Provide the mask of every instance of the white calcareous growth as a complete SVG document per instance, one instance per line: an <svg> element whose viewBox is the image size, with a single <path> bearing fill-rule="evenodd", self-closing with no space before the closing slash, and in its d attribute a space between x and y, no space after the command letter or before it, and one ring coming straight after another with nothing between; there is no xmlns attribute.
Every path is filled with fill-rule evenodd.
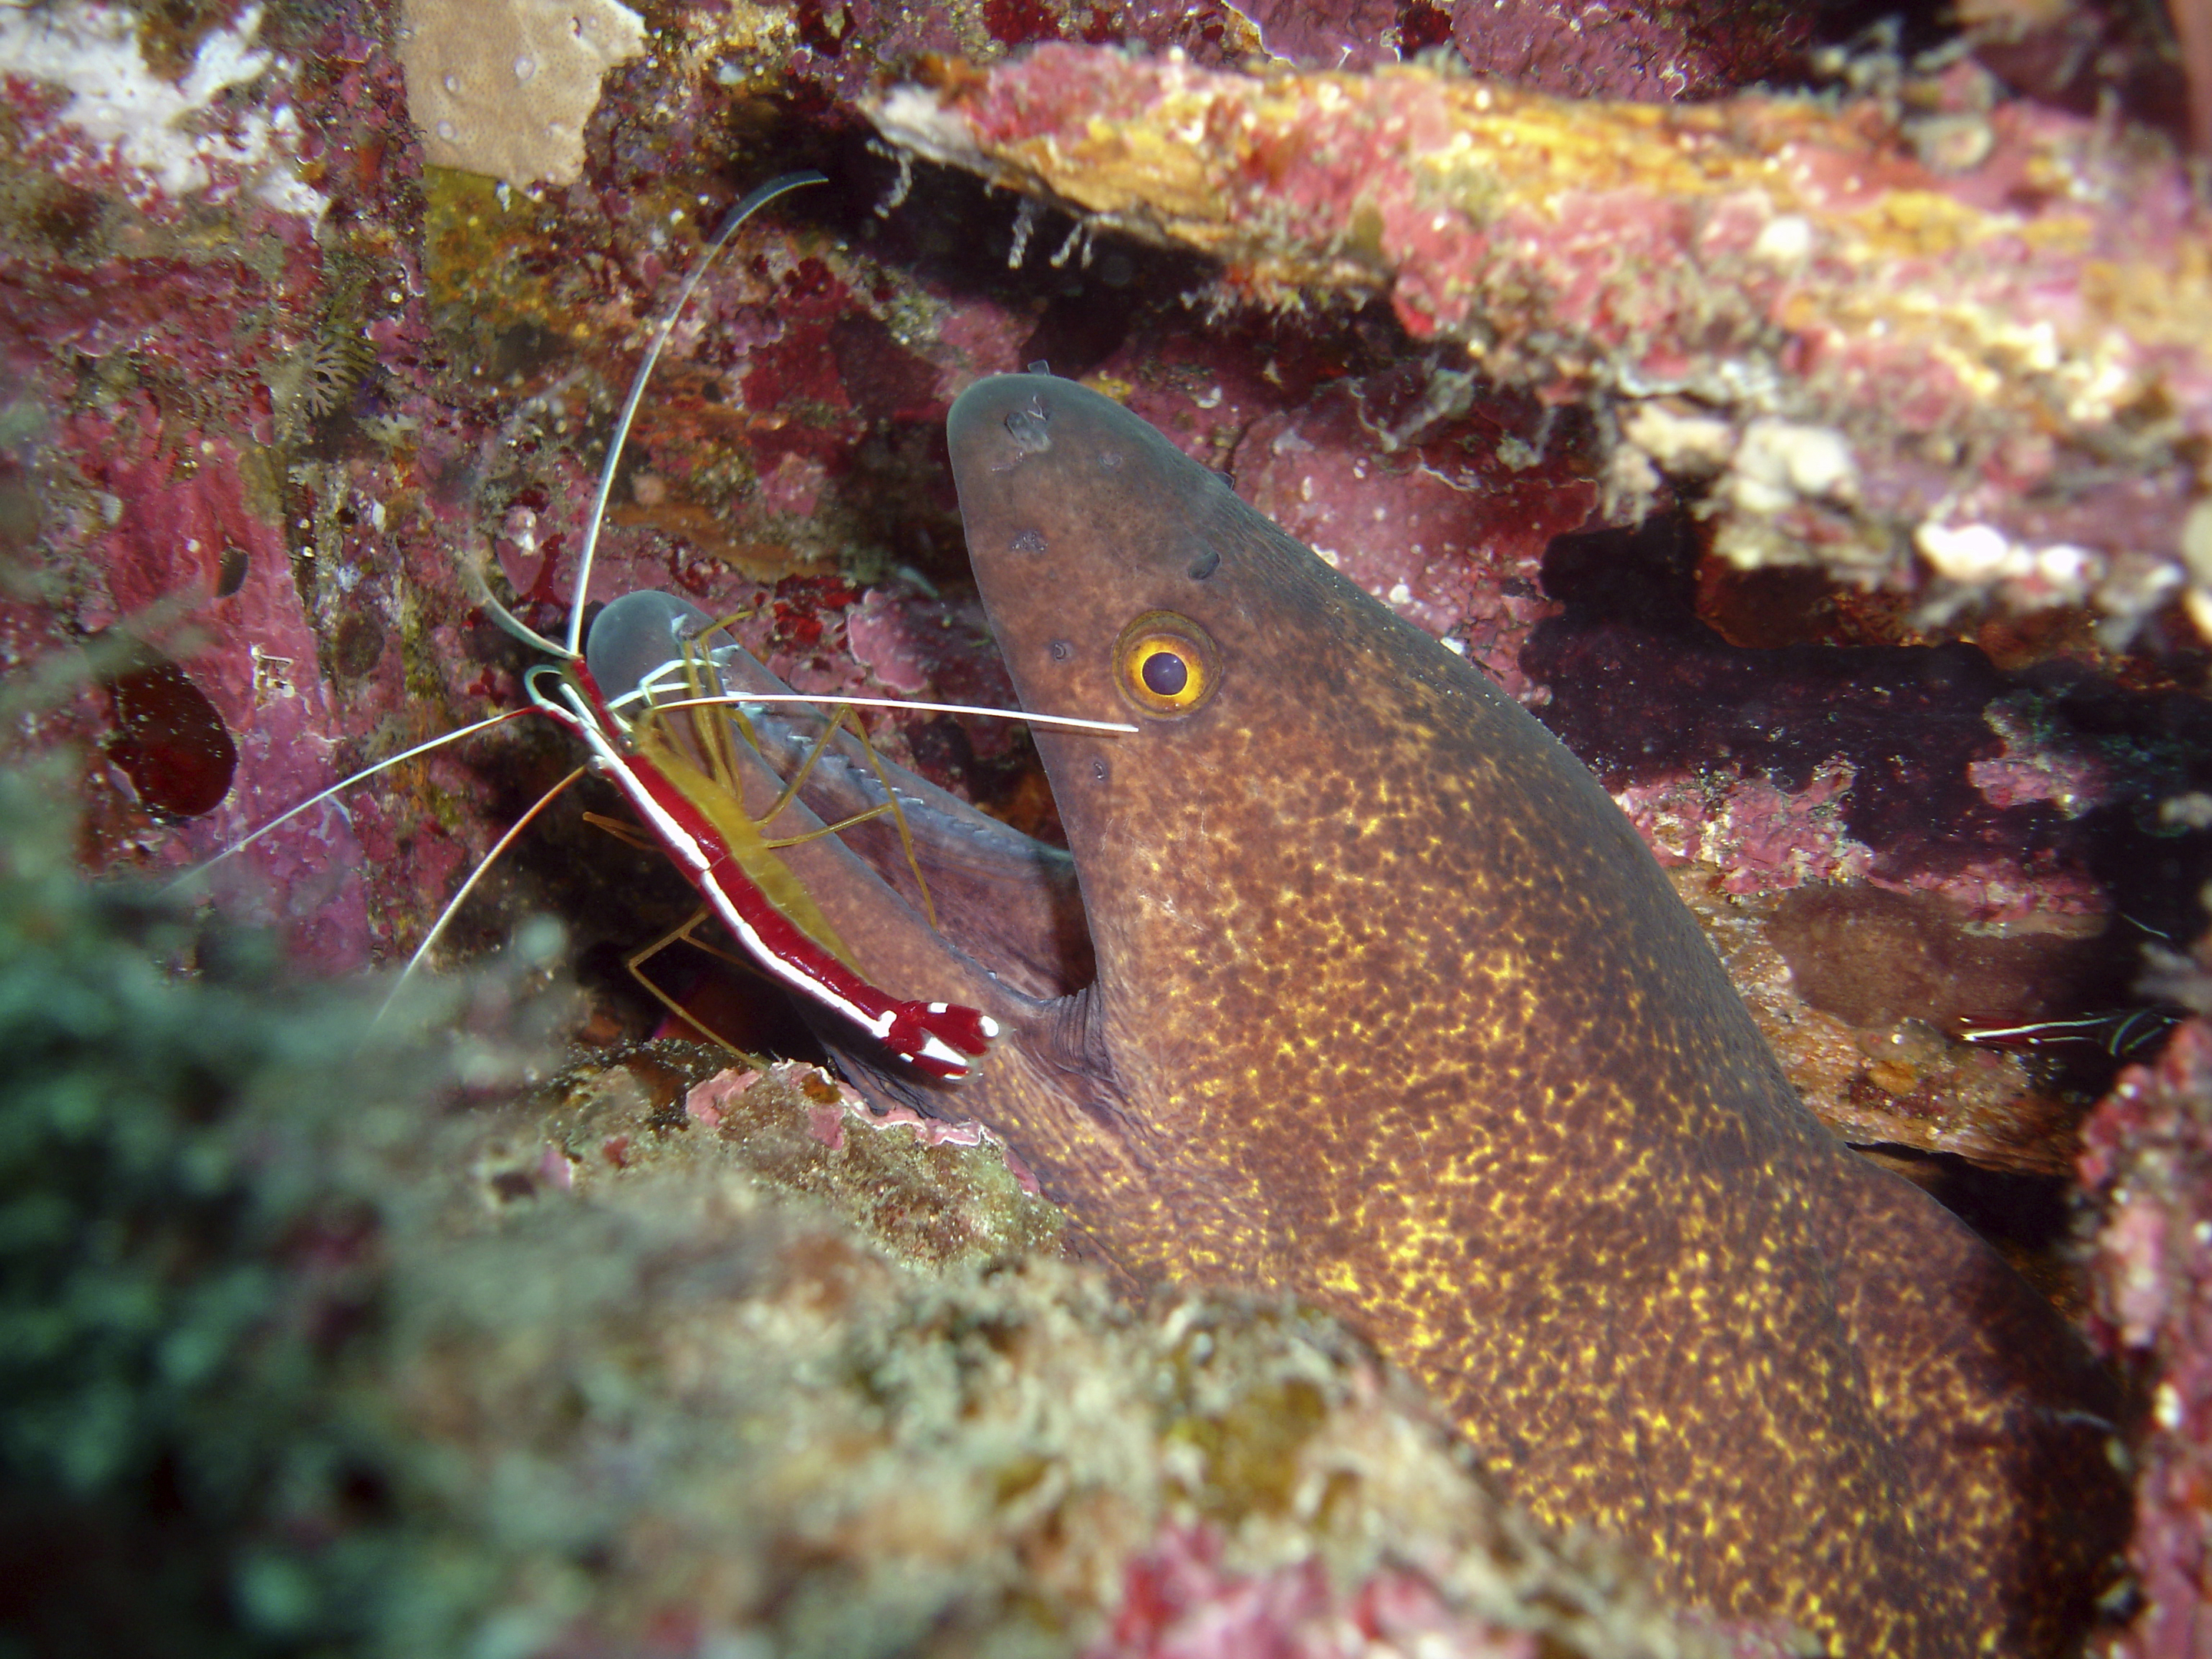
<svg viewBox="0 0 2212 1659"><path fill-rule="evenodd" d="M2180 538L2183 564L2189 580L2184 605L2202 636L2212 642L2212 495L2197 501L2185 519Z"/></svg>
<svg viewBox="0 0 2212 1659"><path fill-rule="evenodd" d="M148 65L137 45L137 10L81 0L34 6L6 0L0 3L0 72L67 89L71 96L52 118L18 116L29 139L70 138L113 161L124 193L143 203L157 193L176 202L217 188L254 187L261 199L281 210L319 216L327 203L300 181L291 165L297 120L281 94L282 64L254 44L262 15L260 5L247 5L224 27L210 29L200 38L188 68L171 80ZM259 101L240 96L236 108L218 108L275 70L278 90Z"/></svg>
<svg viewBox="0 0 2212 1659"><path fill-rule="evenodd" d="M2069 544L2027 544L2015 542L1996 527L1978 522L1953 526L1932 520L1921 524L1915 532L1914 543L1931 569L1945 579L1970 586L2001 580L2023 585L2015 600L2029 607L2081 603L2107 568L2104 558L2094 550Z"/></svg>
<svg viewBox="0 0 2212 1659"><path fill-rule="evenodd" d="M1784 511L1801 500L1848 500L1855 493L1859 474L1850 447L1841 432L1830 428L1760 417L1749 422L1735 451L1725 489L1735 505L1750 513L1771 514Z"/></svg>
<svg viewBox="0 0 2212 1659"><path fill-rule="evenodd" d="M410 119L421 134L427 162L494 177L520 187L540 181L564 186L581 176L584 125L600 100L602 78L608 69L643 53L646 35L639 15L614 0L405 0L398 51L405 72Z"/></svg>
<svg viewBox="0 0 2212 1659"><path fill-rule="evenodd" d="M1729 420L1668 399L1655 399L1634 405L1622 418L1622 434L1667 473L1693 478L1706 478L1723 470L1735 453L1739 438Z"/></svg>

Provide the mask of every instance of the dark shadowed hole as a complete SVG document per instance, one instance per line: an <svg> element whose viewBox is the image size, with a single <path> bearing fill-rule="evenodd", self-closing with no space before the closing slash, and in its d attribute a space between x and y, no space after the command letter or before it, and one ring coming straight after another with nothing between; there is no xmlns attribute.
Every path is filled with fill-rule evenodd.
<svg viewBox="0 0 2212 1659"><path fill-rule="evenodd" d="M158 815L180 819L200 816L215 809L229 793L238 759L236 746L219 712L180 666L143 642L133 641L125 666L101 682L108 695L115 730L106 748L110 759L129 776L143 805Z"/></svg>

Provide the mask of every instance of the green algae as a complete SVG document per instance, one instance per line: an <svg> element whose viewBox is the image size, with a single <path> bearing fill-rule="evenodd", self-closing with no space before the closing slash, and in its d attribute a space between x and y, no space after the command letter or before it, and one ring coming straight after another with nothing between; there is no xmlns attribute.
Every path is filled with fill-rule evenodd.
<svg viewBox="0 0 2212 1659"><path fill-rule="evenodd" d="M428 1054L359 1055L368 1018L357 996L296 988L264 941L200 936L179 908L131 886L87 886L73 870L65 790L46 772L0 772L0 1461L10 1533L70 1539L21 1635L35 1651L258 1651L279 1633L263 1617L300 1599L240 1593L226 1617L196 1620L183 1613L273 1581L256 1540L282 1518L337 1509L350 1482L377 1480L388 1455L329 1394L333 1328L373 1317L381 1290L371 1249L386 1153L416 1126L389 1103L419 1091L443 1064ZM340 1627L360 1575L381 1571L397 1535L369 1530L307 1571L317 1611L298 1628ZM143 1578L145 1593L117 1598L103 1589Z"/></svg>

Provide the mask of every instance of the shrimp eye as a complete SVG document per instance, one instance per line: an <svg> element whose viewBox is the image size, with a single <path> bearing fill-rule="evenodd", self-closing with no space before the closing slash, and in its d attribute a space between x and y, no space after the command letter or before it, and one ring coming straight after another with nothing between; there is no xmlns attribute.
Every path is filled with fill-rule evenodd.
<svg viewBox="0 0 2212 1659"><path fill-rule="evenodd" d="M1142 712L1158 716L1176 716L1193 711L1212 694L1219 678L1218 657L1211 638L1193 622L1171 611L1154 611L1141 614L1123 630L1115 650L1117 684L1124 696Z"/></svg>

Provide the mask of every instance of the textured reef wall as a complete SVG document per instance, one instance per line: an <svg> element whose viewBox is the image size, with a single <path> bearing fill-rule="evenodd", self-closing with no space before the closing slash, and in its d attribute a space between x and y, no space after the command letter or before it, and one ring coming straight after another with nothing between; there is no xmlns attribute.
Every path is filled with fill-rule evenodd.
<svg viewBox="0 0 2212 1659"><path fill-rule="evenodd" d="M1947 1190L2068 1294L2065 1208L2090 1107L2193 1004L2185 984L2145 987L2143 948L2181 952L2202 933L2212 853L2212 726L2203 701L2212 599L2212 396L2203 326L2212 243L2184 149L2211 100L2154 15L2087 7L1972 12L1962 30L1831 40L1782 9L1527 3L1189 4L701 0L583 9L210 1L145 9L75 1L0 14L0 635L14 754L70 753L88 866L177 872L356 768L517 703L530 653L484 622L477 573L542 629L562 621L608 423L659 307L731 202L770 173L811 165L830 176L746 230L678 325L616 486L594 600L643 585L684 591L802 689L1007 700L962 556L939 423L970 379L1042 359L1126 401L1352 578L1493 674L1589 763L1675 876L1814 1109ZM2147 1399L2137 1652L2181 1653L2202 1604L2203 1245L2175 1170L2203 1153L2204 1086L2193 1030L2108 1098L2087 1131L2101 1318ZM404 957L465 867L574 760L527 720L404 765L260 842L210 879L225 915L279 927L295 960L331 973ZM566 1031L592 1052L623 1054L659 1019L618 960L683 917L681 884L585 818L605 799L563 803L459 919L447 959L478 957L540 912L568 925ZM1024 740L998 725L906 714L872 726L884 750L1023 827L1051 833L1052 807ZM1146 1593L1334 1607L1345 1581L1273 1577L1195 1531ZM772 1050L788 1028L724 1000L726 1030ZM568 1158L510 1175L535 1206ZM695 1171L680 1204L744 1206Z"/></svg>

